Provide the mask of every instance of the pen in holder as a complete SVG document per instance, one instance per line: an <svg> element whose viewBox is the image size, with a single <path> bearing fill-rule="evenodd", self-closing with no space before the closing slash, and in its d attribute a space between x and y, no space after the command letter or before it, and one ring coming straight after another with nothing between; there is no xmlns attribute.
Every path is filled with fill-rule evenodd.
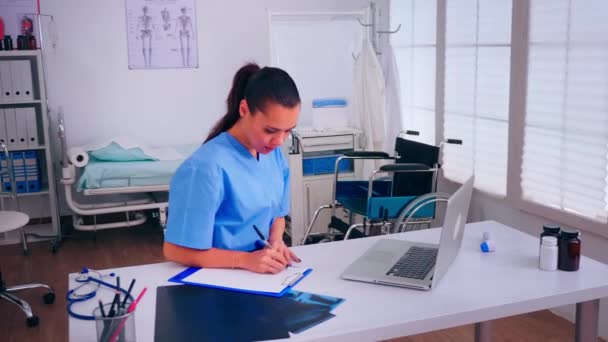
<svg viewBox="0 0 608 342"><path fill-rule="evenodd" d="M114 310L116 315L110 316L109 314L114 303L108 303L96 307L93 311L93 316L95 320L97 341L100 342L136 342L135 329L135 311L128 312L126 308L128 305L117 310Z"/></svg>

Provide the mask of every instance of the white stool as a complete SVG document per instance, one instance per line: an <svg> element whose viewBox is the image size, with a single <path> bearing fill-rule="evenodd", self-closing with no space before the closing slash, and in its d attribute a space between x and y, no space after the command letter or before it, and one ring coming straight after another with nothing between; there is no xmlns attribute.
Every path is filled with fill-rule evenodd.
<svg viewBox="0 0 608 342"><path fill-rule="evenodd" d="M37 283L20 285L7 287L2 278L2 274L0 271L0 297L16 305L25 313L27 325L31 327L38 325L39 321L38 316L34 315L29 304L11 293L22 290L41 287L45 288L49 291L43 297L44 304L50 304L54 302L55 298L55 292L50 286ZM29 222L29 216L19 211L0 211L0 233L3 233L19 229L24 253L27 255L29 251L25 234L23 227ZM16 190L15 181L13 176L13 172L7 172L2 168L0 174L3 172L7 173L11 185L9 194L15 201L17 205L17 210L20 210L19 202L17 197ZM0 142L0 153L4 152L7 160L7 166L6 170L12 170L12 162L8 150L4 144ZM0 193L3 191L0 186Z"/></svg>
<svg viewBox="0 0 608 342"><path fill-rule="evenodd" d="M4 233L18 229L20 229L21 234L21 238L23 249L25 254L27 254L29 250L27 244L27 242L23 228L29 221L29 216L24 213L16 211L0 211L0 233Z"/></svg>
<svg viewBox="0 0 608 342"><path fill-rule="evenodd" d="M45 304L50 304L54 302L55 298L54 289L47 285L38 283L26 284L8 287L4 284L1 271L0 273L0 298L3 298L16 305L25 313L27 326L32 327L38 325L39 321L39 317L33 314L31 307L28 303L11 293L12 292L41 287L45 288L49 291L42 297ZM16 211L0 211L0 233L11 231L18 229L21 231L21 238L25 255L28 251L27 243L23 228L29 221L29 216L24 213Z"/></svg>

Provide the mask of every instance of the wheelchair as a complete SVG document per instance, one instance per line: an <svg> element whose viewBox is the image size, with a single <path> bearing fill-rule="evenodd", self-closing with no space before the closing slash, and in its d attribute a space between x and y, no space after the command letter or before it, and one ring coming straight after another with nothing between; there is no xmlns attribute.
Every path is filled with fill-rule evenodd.
<svg viewBox="0 0 608 342"><path fill-rule="evenodd" d="M407 139L406 136L416 136L420 133L416 131L402 131L395 141L395 153L392 157L386 152L366 151L347 152L336 160L335 165L332 203L321 206L315 212L299 245L363 237L429 228L435 216L437 202L446 202L450 195L436 192L439 167L439 158L442 146L446 144L462 145L462 139L446 139L437 146L422 143ZM394 161L378 168L371 173L368 180L339 180L340 162L348 160L375 160ZM320 213L325 210L332 210L327 233L310 233ZM349 219L345 220L337 215L337 210L344 210ZM354 223L355 216L362 217L362 222Z"/></svg>

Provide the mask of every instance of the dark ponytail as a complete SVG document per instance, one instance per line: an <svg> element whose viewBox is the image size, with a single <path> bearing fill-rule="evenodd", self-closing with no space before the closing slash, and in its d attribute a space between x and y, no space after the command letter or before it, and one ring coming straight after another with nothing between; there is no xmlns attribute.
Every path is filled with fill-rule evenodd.
<svg viewBox="0 0 608 342"><path fill-rule="evenodd" d="M237 122L240 117L239 108L240 102L244 97L245 91L248 81L253 74L260 70L260 68L257 64L249 63L238 70L233 79L232 86L226 101L227 105L227 112L215 125L209 134L205 142L209 141L221 133L229 129Z"/></svg>
<svg viewBox="0 0 608 342"><path fill-rule="evenodd" d="M237 71L234 77L231 89L226 100L227 106L227 112L215 125L205 141L205 143L231 128L240 118L239 106L242 99L246 99L250 112L254 113L258 110L263 109L267 102L270 101L279 104L288 108L292 108L296 106L300 103L300 99L298 91L294 81L284 70L278 68L268 67L260 68L256 63L248 63Z"/></svg>

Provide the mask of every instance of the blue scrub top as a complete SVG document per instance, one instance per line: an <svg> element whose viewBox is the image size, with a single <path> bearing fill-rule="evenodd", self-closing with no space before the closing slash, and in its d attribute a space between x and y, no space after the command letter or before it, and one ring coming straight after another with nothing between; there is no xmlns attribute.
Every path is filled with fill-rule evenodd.
<svg viewBox="0 0 608 342"><path fill-rule="evenodd" d="M203 145L178 168L170 183L168 221L165 234L165 240L176 245L197 249L217 248L234 250L249 251L256 249L256 241L260 239L253 228L254 223L267 238L274 218L286 216L289 211L290 196L289 185L289 168L282 152L278 148L268 154L259 154L257 159L237 140L226 131Z"/></svg>

